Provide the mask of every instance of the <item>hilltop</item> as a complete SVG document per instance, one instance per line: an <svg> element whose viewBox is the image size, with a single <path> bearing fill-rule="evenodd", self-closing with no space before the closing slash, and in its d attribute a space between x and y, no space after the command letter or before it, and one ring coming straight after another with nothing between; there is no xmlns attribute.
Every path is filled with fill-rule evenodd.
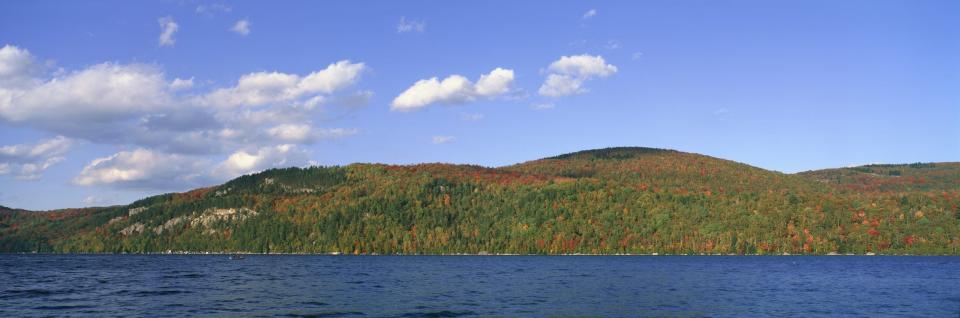
<svg viewBox="0 0 960 318"><path fill-rule="evenodd" d="M0 208L0 252L135 252L190 251L392 254L500 253L539 254L693 253L776 254L878 253L955 254L960 243L960 163L942 163L903 165L880 165L785 174L708 156L665 149L625 147L582 151L496 168L471 165L426 164L410 165L354 164L344 166L274 169L234 179L219 186L149 197L124 206L37 212Z"/></svg>

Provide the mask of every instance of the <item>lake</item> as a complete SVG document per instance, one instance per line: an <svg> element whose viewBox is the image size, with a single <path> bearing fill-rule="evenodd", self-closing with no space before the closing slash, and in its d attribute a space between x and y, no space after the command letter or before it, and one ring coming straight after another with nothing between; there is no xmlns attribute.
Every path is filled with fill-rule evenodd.
<svg viewBox="0 0 960 318"><path fill-rule="evenodd" d="M251 255L241 261L218 255L0 255L0 316L242 316L375 317L452 317L465 316L575 317L592 316L631 317L750 317L767 316L960 317L960 257L856 256L305 256Z"/></svg>

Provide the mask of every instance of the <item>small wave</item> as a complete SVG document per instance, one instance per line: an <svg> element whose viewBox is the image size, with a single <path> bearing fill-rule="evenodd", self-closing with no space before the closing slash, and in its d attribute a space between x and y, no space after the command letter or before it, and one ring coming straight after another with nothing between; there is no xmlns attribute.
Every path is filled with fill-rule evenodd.
<svg viewBox="0 0 960 318"><path fill-rule="evenodd" d="M166 275L162 276L162 278L167 279L190 278L200 278L205 276L205 275L193 273L189 273L191 274L173 275Z"/></svg>
<svg viewBox="0 0 960 318"><path fill-rule="evenodd" d="M72 289L62 290L36 289L22 289L20 290L11 290L3 291L0 295L0 299L21 298L25 298L56 295L69 294L76 291Z"/></svg>
<svg viewBox="0 0 960 318"><path fill-rule="evenodd" d="M454 311L442 310L444 311L426 312L406 313L399 317L414 318L430 318L451 317L455 317L470 316L477 315L477 313L472 311Z"/></svg>
<svg viewBox="0 0 960 318"><path fill-rule="evenodd" d="M359 312L328 312L324 313L303 314L295 313L284 315L287 317L293 317L314 318L337 317L362 316L365 316L366 314Z"/></svg>
<svg viewBox="0 0 960 318"><path fill-rule="evenodd" d="M127 290L124 290L113 293L119 295L128 295L138 297L162 296L182 294L192 293L192 291L184 290L143 290L135 291Z"/></svg>
<svg viewBox="0 0 960 318"><path fill-rule="evenodd" d="M84 309L95 308L91 305L45 305L43 306L33 307L34 310L65 310L80 309Z"/></svg>

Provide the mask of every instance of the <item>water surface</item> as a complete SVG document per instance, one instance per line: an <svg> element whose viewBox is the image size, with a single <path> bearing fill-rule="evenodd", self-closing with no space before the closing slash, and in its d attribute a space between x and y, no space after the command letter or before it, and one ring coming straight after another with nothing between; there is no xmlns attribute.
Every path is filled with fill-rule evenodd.
<svg viewBox="0 0 960 318"><path fill-rule="evenodd" d="M248 256L246 260L232 261L225 256L194 255L0 255L0 316L188 316L433 317L481 316L566 317L599 316L697 317L820 316L905 317L960 317L960 257L704 256L276 256Z"/></svg>

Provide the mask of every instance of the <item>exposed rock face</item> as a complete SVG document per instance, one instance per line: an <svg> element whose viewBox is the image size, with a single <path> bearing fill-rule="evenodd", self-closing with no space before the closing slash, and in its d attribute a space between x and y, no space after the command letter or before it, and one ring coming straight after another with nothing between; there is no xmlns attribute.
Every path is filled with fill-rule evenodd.
<svg viewBox="0 0 960 318"><path fill-rule="evenodd" d="M133 216L137 214L147 210L149 208L147 207L140 207L136 208L133 208L128 210L128 214L129 216Z"/></svg>
<svg viewBox="0 0 960 318"><path fill-rule="evenodd" d="M162 234L165 231L167 231L187 220L187 216L176 217L171 219L167 221L163 224L153 228L154 233L158 235Z"/></svg>
<svg viewBox="0 0 960 318"><path fill-rule="evenodd" d="M112 218L112 219L108 221L107 225L111 225L112 224L120 221L124 219L126 217L122 216L117 216L119 217Z"/></svg>
<svg viewBox="0 0 960 318"><path fill-rule="evenodd" d="M141 233L143 232L145 228L144 224L137 222L121 230L120 233L126 236L133 235L131 234L137 233Z"/></svg>
<svg viewBox="0 0 960 318"><path fill-rule="evenodd" d="M157 226L150 228L155 234L160 235L164 233L186 225L195 228L204 228L203 234L212 235L218 233L216 227L219 222L241 222L252 216L256 216L258 212L252 209L246 208L230 208L226 209L220 208L213 208L199 212L172 218ZM142 233L148 228L140 221L121 230L120 233L126 236ZM120 216L109 221L107 225L124 220L127 216ZM146 208L130 209L130 213L136 214L146 210Z"/></svg>
<svg viewBox="0 0 960 318"><path fill-rule="evenodd" d="M191 226L197 227L200 226L207 228L213 226L216 222L225 221L230 221L239 222L244 220L249 217L257 215L257 211L247 208L241 208L237 209L231 208L229 209L210 209L206 210L200 215L191 219Z"/></svg>

